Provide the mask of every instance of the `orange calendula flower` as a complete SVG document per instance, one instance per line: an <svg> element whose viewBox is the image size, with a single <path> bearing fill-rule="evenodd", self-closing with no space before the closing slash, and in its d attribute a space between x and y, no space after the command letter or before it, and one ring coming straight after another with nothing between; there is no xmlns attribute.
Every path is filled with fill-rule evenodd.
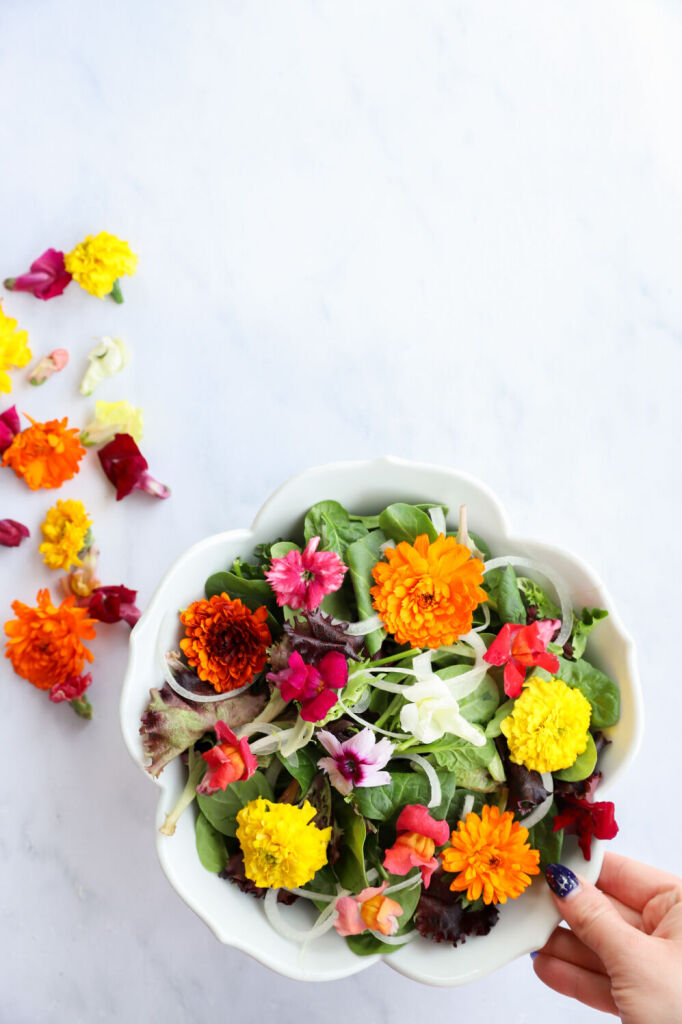
<svg viewBox="0 0 682 1024"><path fill-rule="evenodd" d="M78 440L79 431L75 428L68 428L68 418L40 423L28 417L31 423L30 427L14 436L12 442L3 454L3 465L11 467L18 477L23 477L29 487L34 490L40 488L51 489L60 487L64 482L73 478L79 471L79 462L86 452Z"/></svg>
<svg viewBox="0 0 682 1024"><path fill-rule="evenodd" d="M414 545L404 542L385 550L386 562L377 562L372 571L376 586L371 588L374 606L388 630L399 643L408 643L415 647L436 648L454 643L458 638L471 630L473 610L488 598L480 585L483 580L483 562L471 556L470 550L453 539L442 534L432 544L425 533L416 538Z"/></svg>
<svg viewBox="0 0 682 1024"><path fill-rule="evenodd" d="M179 617L185 628L186 638L179 642L190 666L196 669L199 678L210 683L218 693L234 690L247 684L265 666L267 646L271 643L271 635L266 624L267 610L264 606L252 611L238 599L232 599L225 593L194 602Z"/></svg>
<svg viewBox="0 0 682 1024"><path fill-rule="evenodd" d="M458 822L458 831L452 831L450 845L441 854L442 868L448 872L459 872L449 887L454 891L465 891L469 900L476 900L482 895L485 904L506 903L508 897L516 899L531 882L531 875L538 874L540 853L528 844L528 830L515 821L511 811L501 813L498 806L484 805L481 816L472 812L467 815L465 821Z"/></svg>
<svg viewBox="0 0 682 1024"><path fill-rule="evenodd" d="M83 640L89 640L95 637L94 619L88 618L88 609L75 607L75 597L66 597L58 607L52 604L49 589L38 591L36 608L28 606L19 601L13 601L12 609L17 617L5 623L5 632L8 638L5 654L11 661L15 672L41 690L47 690L64 684L72 677L81 675L85 661L92 662L94 657L90 650L84 646Z"/></svg>

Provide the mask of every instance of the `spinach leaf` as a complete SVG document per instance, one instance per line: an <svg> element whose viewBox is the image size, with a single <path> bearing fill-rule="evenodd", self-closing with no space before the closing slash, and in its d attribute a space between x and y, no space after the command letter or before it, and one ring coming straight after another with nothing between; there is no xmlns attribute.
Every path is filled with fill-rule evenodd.
<svg viewBox="0 0 682 1024"><path fill-rule="evenodd" d="M477 548L483 555L486 560L491 559L491 551L486 541L478 535L469 530L469 535L473 540Z"/></svg>
<svg viewBox="0 0 682 1024"><path fill-rule="evenodd" d="M300 550L299 545L290 541L277 541L270 546L270 558L272 559L284 557L292 550Z"/></svg>
<svg viewBox="0 0 682 1024"><path fill-rule="evenodd" d="M381 558L380 548L387 538L380 529L367 534L349 545L346 552L346 562L349 568L357 605L359 621L375 613L369 588L375 585L371 570ZM365 640L368 651L373 654L380 649L386 634L383 629L379 629L367 635Z"/></svg>
<svg viewBox="0 0 682 1024"><path fill-rule="evenodd" d="M497 610L501 620L505 623L526 624L526 609L520 593L515 572L512 566L508 564L502 573L497 589L496 596Z"/></svg>
<svg viewBox="0 0 682 1024"><path fill-rule="evenodd" d="M584 607L579 617L574 614L574 618L572 635L570 641L574 658L581 658L585 651L589 635L595 626L601 621L609 615L605 609Z"/></svg>
<svg viewBox="0 0 682 1024"><path fill-rule="evenodd" d="M620 693L616 684L605 674L585 660L572 661L559 656L560 667L556 675L570 686L580 690L592 706L591 729L602 729L610 727L618 721L620 714ZM553 678L544 670L536 668L532 674L538 674L545 679Z"/></svg>
<svg viewBox="0 0 682 1024"><path fill-rule="evenodd" d="M568 768L557 771L553 773L554 777L562 781L572 782L584 780L592 774L596 766L598 753L593 736L588 733L588 743L585 751L577 757L576 761Z"/></svg>
<svg viewBox="0 0 682 1024"><path fill-rule="evenodd" d="M391 782L383 786L370 787L356 789L354 796L356 806L363 816L373 820L386 821L399 812L405 805L418 803L428 805L431 793L431 787L425 775L416 771L405 773L395 772L391 773ZM436 808L428 808L431 815L437 819L444 819L455 791L455 778L452 771L436 770L442 789L442 801Z"/></svg>
<svg viewBox="0 0 682 1024"><path fill-rule="evenodd" d="M199 812L195 826L195 835L197 852L201 863L207 870L213 873L219 873L225 869L229 858L224 837L208 820L203 814Z"/></svg>
<svg viewBox="0 0 682 1024"><path fill-rule="evenodd" d="M286 758L279 750L276 754L278 759L292 777L298 781L301 788L300 796L301 800L306 794L317 771L317 766L316 762L306 749L302 748Z"/></svg>
<svg viewBox="0 0 682 1024"><path fill-rule="evenodd" d="M336 823L340 826L343 832L342 854L335 865L335 869L342 886L354 893L358 893L369 885L366 875L364 852L364 846L367 835L365 821L362 815L357 813L352 805L342 800L334 800L334 815Z"/></svg>
<svg viewBox="0 0 682 1024"><path fill-rule="evenodd" d="M501 704L493 717L488 723L485 730L486 737L494 739L501 734L501 722L513 711L514 705L514 700L510 699Z"/></svg>
<svg viewBox="0 0 682 1024"><path fill-rule="evenodd" d="M450 772L475 770L480 767L487 767L494 758L496 751L494 743L489 739L481 746L475 746L468 741L451 734L447 734L432 744L413 748L413 752L430 753L440 767Z"/></svg>
<svg viewBox="0 0 682 1024"><path fill-rule="evenodd" d="M553 802L548 813L534 826L529 831L529 841L531 848L540 850L540 867L542 872L549 863L560 863L564 834L563 830L553 831L554 817L557 813L557 805ZM519 823L523 826L523 817Z"/></svg>
<svg viewBox="0 0 682 1024"><path fill-rule="evenodd" d="M497 685L490 676L486 675L474 691L459 701L459 709L463 717L472 723L484 725L492 719L500 703L500 695Z"/></svg>
<svg viewBox="0 0 682 1024"><path fill-rule="evenodd" d="M438 535L428 514L416 506L404 503L394 503L386 508L379 516L379 526L387 538L397 543L406 542L412 545L419 534L426 534L431 542L435 541Z"/></svg>
<svg viewBox="0 0 682 1024"><path fill-rule="evenodd" d="M308 510L304 522L304 536L306 544L313 536L320 536L320 549L334 551L346 562L346 550L349 544L366 534L367 530L361 522L351 520L348 512L339 502L331 500L325 500L317 503Z"/></svg>
<svg viewBox="0 0 682 1024"><path fill-rule="evenodd" d="M460 787L466 790L481 793L485 793L496 792L500 787L500 783L495 780L491 775L488 770L482 767L478 767L470 769L456 769L455 774L457 789L459 793Z"/></svg>
<svg viewBox="0 0 682 1024"><path fill-rule="evenodd" d="M231 783L225 790L210 795L202 794L197 794L197 799L200 810L214 828L223 835L235 836L237 829L236 817L238 813L247 803L261 796L272 801L274 797L272 789L262 772L256 771L252 777L244 781Z"/></svg>
<svg viewBox="0 0 682 1024"><path fill-rule="evenodd" d="M267 581L262 579L246 579L228 571L223 571L211 575L207 580L205 586L206 597L210 598L225 592L230 598L238 598L252 610L276 600L275 594Z"/></svg>

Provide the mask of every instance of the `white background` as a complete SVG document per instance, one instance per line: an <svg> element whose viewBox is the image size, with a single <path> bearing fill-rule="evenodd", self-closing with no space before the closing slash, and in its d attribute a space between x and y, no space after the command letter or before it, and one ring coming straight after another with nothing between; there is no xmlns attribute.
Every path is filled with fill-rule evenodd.
<svg viewBox="0 0 682 1024"><path fill-rule="evenodd" d="M2 277L22 271L48 245L70 250L84 235L106 229L128 239L141 257L137 277L124 280L125 305L90 297L75 285L50 303L3 293L3 308L28 330L36 357L60 345L71 351L71 366L37 391L17 372L11 401L38 419L66 415L81 427L95 406L77 390L94 336L120 333L134 353L129 369L103 384L96 397L142 404L147 418L143 449L154 473L174 490L167 503L137 494L117 504L93 454L61 492L31 492L6 469L0 478L0 515L25 521L34 537L17 550L0 550L0 608L7 619L14 597L33 604L38 587L56 583L36 551L39 524L57 496L82 498L94 519L104 581L136 587L143 607L168 564L194 540L247 523L272 489L294 471L323 462L388 453L458 467L483 479L500 495L516 531L575 551L600 573L638 647L648 727L636 767L613 793L621 829L613 849L679 870L679 601L679 453L682 303L680 299L682 15L673 1L537 3L165 0L95 4L77 0L3 0L0 47ZM84 723L0 665L4 750L0 805L1 918L0 1020L8 1024L218 1020L344 1020L591 1021L599 1017L541 987L526 957L485 980L458 990L426 989L379 965L346 981L311 987L280 978L218 942L172 891L156 862L153 819L157 794L128 757L119 736L117 707L126 658L127 626L102 627L95 643L94 721Z"/></svg>

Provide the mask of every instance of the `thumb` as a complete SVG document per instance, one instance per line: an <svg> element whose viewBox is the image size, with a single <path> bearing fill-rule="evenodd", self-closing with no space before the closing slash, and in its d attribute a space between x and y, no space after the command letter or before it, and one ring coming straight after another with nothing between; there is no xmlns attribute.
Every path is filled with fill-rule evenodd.
<svg viewBox="0 0 682 1024"><path fill-rule="evenodd" d="M614 962L632 943L639 933L623 919L606 895L594 886L576 875L568 868L560 864L549 864L545 872L547 882L554 895L558 908L566 923L578 938L600 958L608 971Z"/></svg>

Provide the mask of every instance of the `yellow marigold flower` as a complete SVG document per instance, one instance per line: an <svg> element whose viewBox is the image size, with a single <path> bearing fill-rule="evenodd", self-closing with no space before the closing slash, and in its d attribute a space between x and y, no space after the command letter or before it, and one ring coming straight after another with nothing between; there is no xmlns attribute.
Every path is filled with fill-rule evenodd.
<svg viewBox="0 0 682 1024"><path fill-rule="evenodd" d="M132 275L136 272L138 256L131 251L129 244L106 232L101 232L95 236L89 236L64 258L65 268L82 287L92 295L101 298L111 293L116 280L123 275Z"/></svg>
<svg viewBox="0 0 682 1024"><path fill-rule="evenodd" d="M6 316L0 304L0 392L10 393L12 389L11 379L6 371L11 368L22 368L26 366L32 357L32 353L28 345L28 335L26 331L17 330L18 325L17 320Z"/></svg>
<svg viewBox="0 0 682 1024"><path fill-rule="evenodd" d="M398 643L408 643L415 647L436 648L454 643L458 638L471 630L473 610L488 598L480 585L483 580L483 563L454 538L441 535L432 544L425 533L417 537L413 546L406 542L399 543L396 549L387 548L385 552L386 562L377 562L372 571L376 586L371 588L374 606L389 632L394 635Z"/></svg>
<svg viewBox="0 0 682 1024"><path fill-rule="evenodd" d="M331 837L331 827L320 829L312 823L316 811L307 800L302 807L286 803L275 803L260 797L243 807L237 815L238 830L236 834L244 856L245 875L258 886L266 888L293 888L305 885L327 861L327 846Z"/></svg>
<svg viewBox="0 0 682 1024"><path fill-rule="evenodd" d="M548 681L533 675L526 682L520 696L515 702L513 711L501 724L501 729L508 741L511 761L541 773L556 771L570 767L586 749L591 712L591 704L578 689L570 687L560 678L552 678Z"/></svg>
<svg viewBox="0 0 682 1024"><path fill-rule="evenodd" d="M531 876L539 873L539 852L528 845L528 830L515 821L511 811L501 813L498 807L485 805L480 816L472 811L458 825L458 830L452 832L450 844L441 854L442 868L448 872L459 872L449 887L455 892L466 891L468 900L476 900L482 895L485 904L506 903L508 896L515 900L531 882Z"/></svg>
<svg viewBox="0 0 682 1024"><path fill-rule="evenodd" d="M63 569L67 571L73 566L78 566L82 564L79 554L86 545L86 538L91 524L82 501L70 500L58 500L55 506L49 509L45 520L41 526L44 542L40 545L39 550L47 566L52 569Z"/></svg>

